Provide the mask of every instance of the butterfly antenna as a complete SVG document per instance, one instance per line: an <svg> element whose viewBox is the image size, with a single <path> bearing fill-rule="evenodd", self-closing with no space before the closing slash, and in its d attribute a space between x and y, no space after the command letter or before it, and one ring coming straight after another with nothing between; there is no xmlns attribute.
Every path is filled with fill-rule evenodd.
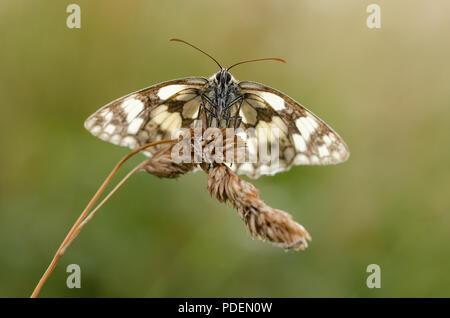
<svg viewBox="0 0 450 318"><path fill-rule="evenodd" d="M246 63L260 61L265 61L270 60L277 61L285 63L287 62L283 59L279 58L263 58L261 59L255 59L243 61L236 63L227 68L227 71L234 67L235 66Z"/></svg>
<svg viewBox="0 0 450 318"><path fill-rule="evenodd" d="M218 65L221 70L222 68L222 67L215 58L214 58L209 54L199 48L188 42L177 38L172 38L168 41L175 41L183 43L188 45L199 51L204 54L210 58Z"/></svg>

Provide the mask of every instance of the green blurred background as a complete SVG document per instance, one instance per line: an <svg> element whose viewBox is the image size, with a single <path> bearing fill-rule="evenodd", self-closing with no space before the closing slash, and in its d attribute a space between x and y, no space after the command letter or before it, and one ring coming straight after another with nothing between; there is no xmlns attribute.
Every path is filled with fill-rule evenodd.
<svg viewBox="0 0 450 318"><path fill-rule="evenodd" d="M191 75L209 76L218 69L211 61L192 49L167 40L175 36L195 43L226 65L243 59L276 56L286 59L288 64L267 62L244 65L232 71L237 79L258 81L279 89L302 103L332 126L348 143L352 157L343 165L319 167L296 167L287 172L253 181L266 203L289 212L314 236L309 248L302 252L288 252L251 238L235 210L212 199L206 191L206 174L199 172L174 180L160 180L143 172L133 177L98 213L73 243L42 290L41 297L163 297L167 296L326 297L450 297L450 209L450 130L450 42L449 1L386 1L259 1L35 1L1 0L0 5L0 253L0 297L29 296L65 235L99 185L127 149L109 144L90 135L83 127L84 120L99 107L120 96L158 82ZM382 29L376 30L366 28L366 7L373 2L381 5ZM66 6L72 2L81 5L82 29L66 28ZM80 264L82 272L82 289L66 288L66 265ZM373 263L381 265L381 289L368 289L366 267ZM141 157L125 165L129 170Z"/></svg>

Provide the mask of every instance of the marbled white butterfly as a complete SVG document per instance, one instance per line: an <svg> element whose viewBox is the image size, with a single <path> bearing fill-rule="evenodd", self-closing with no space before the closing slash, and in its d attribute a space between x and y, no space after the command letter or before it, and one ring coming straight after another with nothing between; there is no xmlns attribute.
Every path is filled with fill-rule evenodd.
<svg viewBox="0 0 450 318"><path fill-rule="evenodd" d="M224 69L213 57L188 42L178 39L171 39L191 46L208 56L219 66L220 70L208 79L201 77L189 77L160 83L122 97L102 107L85 121L85 128L94 135L106 141L119 145L135 148L151 142L172 137L174 132L181 128L193 128L194 122L200 120L207 127L253 128L256 135L246 140L248 151L257 153L263 141L270 150L270 138L265 131L272 128L277 128L279 133L277 138L279 159L275 164L256 162L233 163L231 167L235 172L256 178L262 175L271 175L288 169L294 165L316 165L335 164L345 161L349 156L349 150L343 139L318 117L288 96L274 89L255 82L246 81L238 82L229 71L232 67L244 63L265 60L276 60L285 62L281 59L273 58L250 60L237 63Z"/></svg>

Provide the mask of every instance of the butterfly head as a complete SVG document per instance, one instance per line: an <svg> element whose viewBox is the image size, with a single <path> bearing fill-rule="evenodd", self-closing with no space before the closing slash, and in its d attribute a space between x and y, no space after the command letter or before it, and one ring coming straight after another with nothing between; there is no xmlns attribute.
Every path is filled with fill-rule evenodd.
<svg viewBox="0 0 450 318"><path fill-rule="evenodd" d="M231 84L234 79L230 72L229 73L227 69L221 69L220 71L215 74L214 73L213 79L216 85L222 89L223 90L225 90L226 87Z"/></svg>

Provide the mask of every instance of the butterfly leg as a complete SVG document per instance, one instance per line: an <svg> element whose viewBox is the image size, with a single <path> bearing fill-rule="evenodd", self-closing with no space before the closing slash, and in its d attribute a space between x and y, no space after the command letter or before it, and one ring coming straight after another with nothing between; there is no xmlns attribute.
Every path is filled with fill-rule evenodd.
<svg viewBox="0 0 450 318"><path fill-rule="evenodd" d="M231 107L238 102L241 101L240 105L242 105L243 100L245 99L245 95L241 95L237 97L228 104L224 109L225 110L229 109Z"/></svg>
<svg viewBox="0 0 450 318"><path fill-rule="evenodd" d="M236 129L240 125L242 118L241 116L233 116L229 117L227 116L223 116L223 120L224 118L227 122L233 120L234 120L234 129Z"/></svg>
<svg viewBox="0 0 450 318"><path fill-rule="evenodd" d="M228 109L240 101L238 108L235 114L235 116L231 117L224 117L227 121L232 120L234 120L234 129L235 129L240 126L240 124L242 120L242 118L239 114L241 108L244 100L244 95L240 95L242 96L239 96L230 102L225 108L226 111Z"/></svg>
<svg viewBox="0 0 450 318"><path fill-rule="evenodd" d="M242 119L243 118L239 115L244 99L243 97L240 101L238 109L237 109L238 119L237 118L234 122L234 129L238 129L236 128L239 127L241 123Z"/></svg>
<svg viewBox="0 0 450 318"><path fill-rule="evenodd" d="M201 105L200 105L203 110L205 114L206 128L209 128L212 122L212 117L217 118L216 114L206 107L204 100L204 97L210 105L213 105L212 101L206 96L205 95L201 95L201 99L202 99ZM209 116L208 117L208 112L211 115Z"/></svg>
<svg viewBox="0 0 450 318"><path fill-rule="evenodd" d="M205 115L206 128L208 128L209 123L209 119L208 114L206 110L206 107L203 101L203 99L200 105L200 106L203 111ZM197 118L199 118L198 116Z"/></svg>

